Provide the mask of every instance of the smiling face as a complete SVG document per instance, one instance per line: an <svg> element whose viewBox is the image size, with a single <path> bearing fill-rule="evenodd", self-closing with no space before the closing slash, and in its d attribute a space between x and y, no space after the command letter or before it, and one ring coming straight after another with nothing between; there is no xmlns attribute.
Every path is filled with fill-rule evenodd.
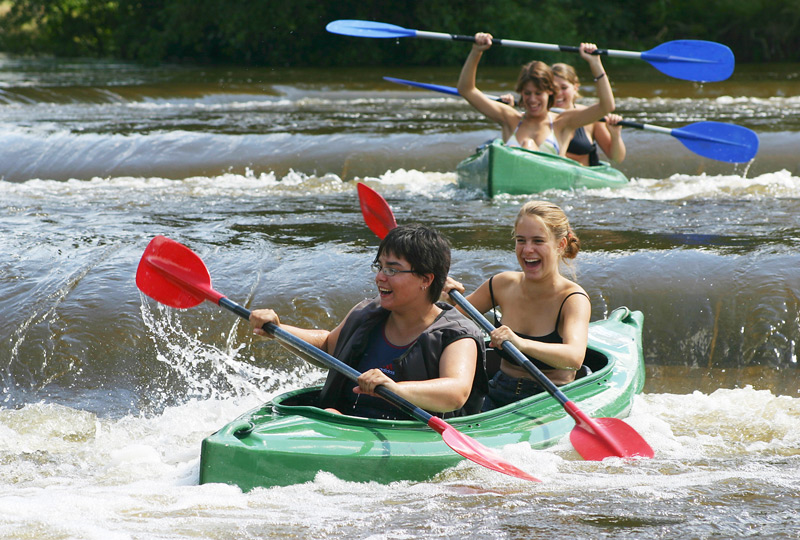
<svg viewBox="0 0 800 540"><path fill-rule="evenodd" d="M563 109L570 109L574 108L574 102L576 98L578 89L576 85L561 77L557 76L554 79L557 91L555 95L554 106Z"/></svg>
<svg viewBox="0 0 800 540"><path fill-rule="evenodd" d="M532 97L539 98L543 96L546 98L544 105L545 111L554 105L552 97L556 90L553 78L553 72L547 64L539 61L532 61L522 67L514 90L520 94L522 104L526 109L526 114L531 114L526 103L526 97ZM531 103L532 106L541 107L540 104Z"/></svg>
<svg viewBox="0 0 800 540"><path fill-rule="evenodd" d="M539 116L546 113L549 107L549 103L552 93L538 88L532 81L525 83L521 91L521 103L525 111L526 115L534 117Z"/></svg>
<svg viewBox="0 0 800 540"><path fill-rule="evenodd" d="M415 276L423 281L424 288L431 304L437 302L448 274L450 266L450 245L447 239L435 230L420 224L399 225L388 233L381 242L375 262L381 267L401 269L413 269L417 272L413 274L407 273L401 275ZM383 274L382 281L386 283L399 283L398 276L393 276L388 279Z"/></svg>
<svg viewBox="0 0 800 540"><path fill-rule="evenodd" d="M525 215L520 218L516 225L514 238L516 255L521 268L526 278L539 279L559 273L558 266L560 259L560 255L565 239L557 243L553 235L542 219L537 216Z"/></svg>
<svg viewBox="0 0 800 540"><path fill-rule="evenodd" d="M426 289L431 283L431 274L420 274L405 272L398 273L390 277L380 270L375 276L375 281L381 300L381 306L386 309L392 311L411 305L415 305L420 302L429 302ZM400 271L412 270L411 264L403 258L388 252L380 255L377 261L382 268L389 268Z"/></svg>

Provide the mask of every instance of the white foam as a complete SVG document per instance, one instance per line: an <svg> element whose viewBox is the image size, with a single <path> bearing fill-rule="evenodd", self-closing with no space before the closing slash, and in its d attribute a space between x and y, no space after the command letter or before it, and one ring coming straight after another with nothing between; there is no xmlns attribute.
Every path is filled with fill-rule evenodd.
<svg viewBox="0 0 800 540"><path fill-rule="evenodd" d="M194 400L167 409L157 416L106 419L62 406L38 404L0 412L0 453L5 457L0 483L0 535L8 537L36 529L38 537L126 538L163 537L166 517L173 538L195 535L214 537L229 531L259 531L263 535L305 534L314 537L339 536L346 530L399 531L396 538L455 533L457 525L433 516L465 510L497 519L551 497L557 506L565 510L568 500L622 505L631 500L657 505L684 499L699 491L726 490L725 485L745 481L765 489L795 489L800 483L800 467L777 467L772 458L791 460L800 441L800 400L747 387L704 394L652 394L639 397L627 421L655 448L654 460L608 459L602 462L581 461L566 439L548 450L534 450L522 443L499 450L501 456L541 479L543 483L528 483L490 471L466 461L427 482L349 483L322 471L311 483L259 489L244 494L237 488L221 484L197 485L200 440L260 401L252 397ZM428 525L420 526L420 515Z"/></svg>

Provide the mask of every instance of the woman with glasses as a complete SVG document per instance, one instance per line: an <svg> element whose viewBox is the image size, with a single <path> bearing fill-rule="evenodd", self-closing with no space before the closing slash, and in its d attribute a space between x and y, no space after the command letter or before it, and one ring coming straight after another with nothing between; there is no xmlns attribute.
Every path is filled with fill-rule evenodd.
<svg viewBox="0 0 800 540"><path fill-rule="evenodd" d="M272 323L336 357L362 373L355 388L344 375L330 370L320 396L319 406L334 412L372 418L408 419L404 413L374 393L375 388L381 385L421 408L446 418L480 412L488 386L482 335L478 327L450 305L438 301L450 268L450 249L448 241L435 230L419 225L406 225L391 230L381 243L372 265L378 294L375 298L366 300L353 307L343 321L333 330L304 329L280 323L278 315L271 309L253 310L250 321L256 335L269 336L260 328L267 323Z"/></svg>
<svg viewBox="0 0 800 540"><path fill-rule="evenodd" d="M491 277L466 298L477 309L483 313L499 307L502 314L502 322L495 316L495 329L491 333L492 346L502 349L502 342L509 341L524 354L551 380L559 386L573 381L584 360L586 353L591 306L588 295L579 285L561 274L560 264L578 255L580 243L562 209L556 205L545 201L530 201L521 207L514 225L513 236L519 271L502 272ZM499 370L490 382L484 410L496 408L544 391L528 372L511 359L502 358ZM453 289L464 292L465 286L449 277L443 289L448 292Z"/></svg>

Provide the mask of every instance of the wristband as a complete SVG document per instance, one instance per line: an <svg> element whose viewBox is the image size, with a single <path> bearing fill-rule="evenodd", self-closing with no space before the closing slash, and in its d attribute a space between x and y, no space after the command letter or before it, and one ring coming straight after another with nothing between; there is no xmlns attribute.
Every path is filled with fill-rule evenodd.
<svg viewBox="0 0 800 540"><path fill-rule="evenodd" d="M605 72L604 72L592 79L596 82L603 78L606 74Z"/></svg>

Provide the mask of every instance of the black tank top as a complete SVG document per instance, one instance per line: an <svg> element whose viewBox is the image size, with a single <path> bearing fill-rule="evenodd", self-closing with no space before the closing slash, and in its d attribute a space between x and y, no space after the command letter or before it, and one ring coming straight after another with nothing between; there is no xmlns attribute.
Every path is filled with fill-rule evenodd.
<svg viewBox="0 0 800 540"><path fill-rule="evenodd" d="M599 158L597 152L597 145L595 141L590 141L588 136L583 126L575 130L573 137L566 152L577 155L589 155L589 166L595 166L599 164Z"/></svg>
<svg viewBox="0 0 800 540"><path fill-rule="evenodd" d="M522 338L545 343L563 343L563 339L558 332L558 325L564 304L568 298L576 294L585 296L589 298L586 294L580 291L576 291L567 295L562 302L556 319L555 328L551 333L543 336L532 336L516 332L515 333ZM551 366L530 356L524 355L535 365L541 370L549 370L556 369ZM489 286L490 296L493 307L497 306L493 293L492 281L495 276L489 278ZM517 363L512 357L499 348L497 351L502 357L516 365ZM494 312L494 325L497 329L502 324L497 315L496 309Z"/></svg>

